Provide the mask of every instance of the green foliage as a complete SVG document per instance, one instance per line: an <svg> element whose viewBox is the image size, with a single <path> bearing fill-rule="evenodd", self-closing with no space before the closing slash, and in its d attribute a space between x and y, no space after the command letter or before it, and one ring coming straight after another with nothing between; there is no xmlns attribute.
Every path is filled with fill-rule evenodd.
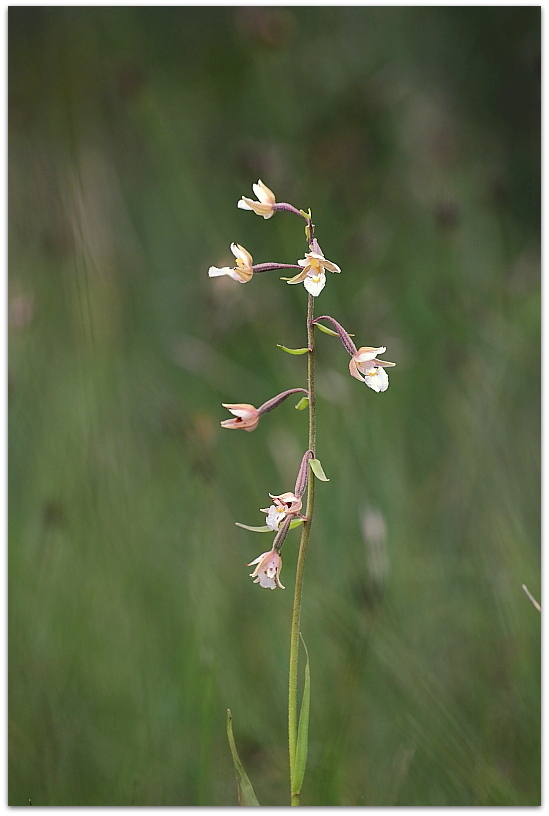
<svg viewBox="0 0 549 816"><path fill-rule="evenodd" d="M316 459L310 459L309 462L310 467L315 476L320 480L326 482L330 480L325 474L320 460Z"/></svg>
<svg viewBox="0 0 549 816"><path fill-rule="evenodd" d="M294 349L288 348L283 345L277 344L277 347L291 355L301 355L305 354L309 352L309 347Z"/></svg>
<svg viewBox="0 0 549 816"><path fill-rule="evenodd" d="M251 526L246 525L235 521L235 525L244 529L254 532L268 532L272 533L274 531L266 525L257 527ZM303 519L296 519L290 522L289 529L293 529L303 523Z"/></svg>
<svg viewBox="0 0 549 816"><path fill-rule="evenodd" d="M307 762L309 725L310 697L310 674L309 655L303 639L303 644L306 654L306 658L303 695L299 718L295 756L293 764L294 770L292 784L292 794L299 794L302 788Z"/></svg>
<svg viewBox="0 0 549 816"><path fill-rule="evenodd" d="M316 328L317 328L322 332L328 335L337 337L339 336L337 332L319 323L315 323ZM353 334L349 333L350 338L351 337L356 336Z"/></svg>
<svg viewBox="0 0 549 816"><path fill-rule="evenodd" d="M242 806L260 806L249 779L239 757L234 738L232 724L232 717L230 709L227 709L227 736L229 744L234 767L237 776L238 796L238 804Z"/></svg>
<svg viewBox="0 0 549 816"><path fill-rule="evenodd" d="M9 7L9 24L9 675L9 804L40 806L226 806L235 803L234 773L222 720L229 704L237 717L239 753L263 804L287 805L287 641L299 531L290 532L282 550L284 591L267 592L252 583L246 565L261 552L255 534L233 526L238 517L254 520L265 496L291 490L303 451L304 415L285 404L265 415L252 433L222 429L223 401L259 404L286 388L305 386L306 358L277 354L278 339L302 347L305 291L265 272L246 284L206 277L208 266L232 263L231 240L246 246L257 262L294 262L304 254L298 217L279 212L268 222L235 206L259 177L282 199L313 210L324 252L343 272L329 277L317 305L356 332L356 345L388 346L390 389L378 395L348 375L348 355L338 342L317 343L317 417L322 461L331 477L329 490L318 486L301 623L314 668L308 759L301 800L307 806L531 806L540 804L540 618L520 586L540 599L540 80L540 9L535 7Z"/></svg>

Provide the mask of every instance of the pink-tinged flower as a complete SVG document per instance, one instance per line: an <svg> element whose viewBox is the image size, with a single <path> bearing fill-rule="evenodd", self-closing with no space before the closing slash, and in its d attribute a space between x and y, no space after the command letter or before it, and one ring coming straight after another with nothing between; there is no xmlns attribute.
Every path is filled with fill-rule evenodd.
<svg viewBox="0 0 549 816"><path fill-rule="evenodd" d="M336 273L341 273L340 267L325 258L315 238L313 244L313 250L306 254L304 259L298 260L298 264L303 267L302 271L286 282L289 284L303 283L306 290L315 297L319 295L325 285L326 281L325 270Z"/></svg>
<svg viewBox="0 0 549 816"><path fill-rule="evenodd" d="M258 202L243 196L237 203L238 208L250 210L266 219L271 218L275 211L275 206L276 201L274 193L259 179L257 183L252 185L253 192L257 196Z"/></svg>
<svg viewBox="0 0 549 816"><path fill-rule="evenodd" d="M262 415L272 410L294 393L303 393L308 395L308 390L301 388L293 388L285 391L268 400L257 409L253 405L247 404L221 404L226 408L237 418L226 420L221 422L221 426L230 429L241 429L249 431L253 431L257 426Z"/></svg>
<svg viewBox="0 0 549 816"><path fill-rule="evenodd" d="M376 392L381 392L386 391L389 385L389 380L385 368L395 366L395 363L379 360L375 356L386 351L386 347L361 347L357 351L351 358L349 365L349 369L352 376L359 380L363 381Z"/></svg>
<svg viewBox="0 0 549 816"><path fill-rule="evenodd" d="M221 422L221 427L232 429L242 429L248 431L254 431L258 424L260 417L260 413L253 405L247 404L221 404L233 414L235 418L226 420Z"/></svg>
<svg viewBox="0 0 549 816"><path fill-rule="evenodd" d="M268 495L273 499L273 503L269 508L261 509L261 512L267 513L266 523L269 528L274 531L278 531L281 523L288 516L297 515L301 509L302 505L302 499L290 492L287 492L278 496L271 494Z"/></svg>
<svg viewBox="0 0 549 816"><path fill-rule="evenodd" d="M278 587L283 589L285 588L281 583L279 578L282 566L282 560L278 552L274 549L261 555L247 566L257 565L250 577L255 578L254 583L259 583L261 587L273 589Z"/></svg>
<svg viewBox="0 0 549 816"><path fill-rule="evenodd" d="M210 267L208 273L210 277L216 277L226 275L238 282L243 283L250 281L253 275L253 259L251 255L245 248L238 244L232 242L231 249L236 259L236 266L219 268L214 266Z"/></svg>

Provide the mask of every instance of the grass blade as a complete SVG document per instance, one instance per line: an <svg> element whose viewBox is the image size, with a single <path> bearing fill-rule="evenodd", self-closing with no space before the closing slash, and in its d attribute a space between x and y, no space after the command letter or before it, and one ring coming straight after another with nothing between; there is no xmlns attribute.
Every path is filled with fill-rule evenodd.
<svg viewBox="0 0 549 816"><path fill-rule="evenodd" d="M230 709L227 709L227 735L235 770L237 775L238 793L238 801L240 806L260 806L250 781L239 758L234 739L232 727L232 717Z"/></svg>
<svg viewBox="0 0 549 816"><path fill-rule="evenodd" d="M296 749L294 764L294 774L292 788L292 794L299 794L302 786L306 767L308 748L308 734L309 720L310 698L310 672L308 651L302 636L301 637L306 655L305 676L303 696L299 719Z"/></svg>

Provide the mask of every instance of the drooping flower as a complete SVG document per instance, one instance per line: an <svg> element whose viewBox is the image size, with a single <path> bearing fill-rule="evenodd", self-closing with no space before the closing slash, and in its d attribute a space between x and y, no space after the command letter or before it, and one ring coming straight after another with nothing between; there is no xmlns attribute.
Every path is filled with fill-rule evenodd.
<svg viewBox="0 0 549 816"><path fill-rule="evenodd" d="M363 381L376 392L384 392L389 387L389 381L387 373L384 369L387 367L394 367L395 363L379 360L377 358L377 354L385 353L386 347L361 347L357 351L351 358L349 365L349 369L352 376L359 380Z"/></svg>
<svg viewBox="0 0 549 816"><path fill-rule="evenodd" d="M254 583L259 583L261 587L273 589L278 587L283 589L285 588L281 583L279 578L282 566L282 560L277 550L272 550L262 554L247 566L257 565L250 577L255 578Z"/></svg>
<svg viewBox="0 0 549 816"><path fill-rule="evenodd" d="M230 277L234 280L243 283L250 281L253 275L253 259L250 253L243 247L236 243L231 243L231 250L235 256L236 260L236 266L219 268L214 266L210 267L208 273L209 277L216 277L226 275Z"/></svg>
<svg viewBox="0 0 549 816"><path fill-rule="evenodd" d="M294 388L285 391L268 400L257 409L253 405L247 404L221 404L226 408L237 418L226 420L221 422L221 426L230 429L241 429L249 431L253 431L257 426L262 415L272 410L294 393L303 393L308 395L308 390L301 388Z"/></svg>
<svg viewBox="0 0 549 816"><path fill-rule="evenodd" d="M280 525L287 516L297 515L301 509L302 505L302 499L290 492L287 492L278 496L271 494L268 495L273 499L273 503L269 508L261 509L261 512L267 513L266 523L268 527L274 531L278 531Z"/></svg>
<svg viewBox="0 0 549 816"><path fill-rule="evenodd" d="M303 283L306 290L315 297L319 295L326 283L326 279L325 270L336 273L341 273L340 268L334 263L325 258L315 238L313 244L313 250L307 253L304 259L298 260L298 264L303 267L302 271L286 282L289 284Z"/></svg>
<svg viewBox="0 0 549 816"><path fill-rule="evenodd" d="M254 430L258 425L260 417L260 412L253 405L247 404L221 404L233 414L235 418L229 419L221 422L221 427L232 429L242 429L250 432Z"/></svg>
<svg viewBox="0 0 549 816"><path fill-rule="evenodd" d="M252 185L253 192L257 196L258 202L243 196L237 203L238 208L250 210L266 219L271 218L275 211L275 206L276 201L274 193L259 179L257 183Z"/></svg>

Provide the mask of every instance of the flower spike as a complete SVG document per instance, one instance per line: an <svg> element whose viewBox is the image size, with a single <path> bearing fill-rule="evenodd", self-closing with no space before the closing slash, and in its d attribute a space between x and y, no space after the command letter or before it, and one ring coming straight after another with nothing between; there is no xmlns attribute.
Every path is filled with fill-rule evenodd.
<svg viewBox="0 0 549 816"><path fill-rule="evenodd" d="M238 208L246 210L250 210L266 219L271 218L275 211L275 205L276 201L274 193L259 179L257 183L252 185L253 192L257 196L258 202L243 196L237 203Z"/></svg>
<svg viewBox="0 0 549 816"><path fill-rule="evenodd" d="M216 277L226 275L230 277L234 280L241 283L245 283L250 281L254 273L253 266L253 259L250 253L243 247L236 243L231 243L231 250L236 259L236 266L219 268L214 266L210 267L208 273L209 277Z"/></svg>

